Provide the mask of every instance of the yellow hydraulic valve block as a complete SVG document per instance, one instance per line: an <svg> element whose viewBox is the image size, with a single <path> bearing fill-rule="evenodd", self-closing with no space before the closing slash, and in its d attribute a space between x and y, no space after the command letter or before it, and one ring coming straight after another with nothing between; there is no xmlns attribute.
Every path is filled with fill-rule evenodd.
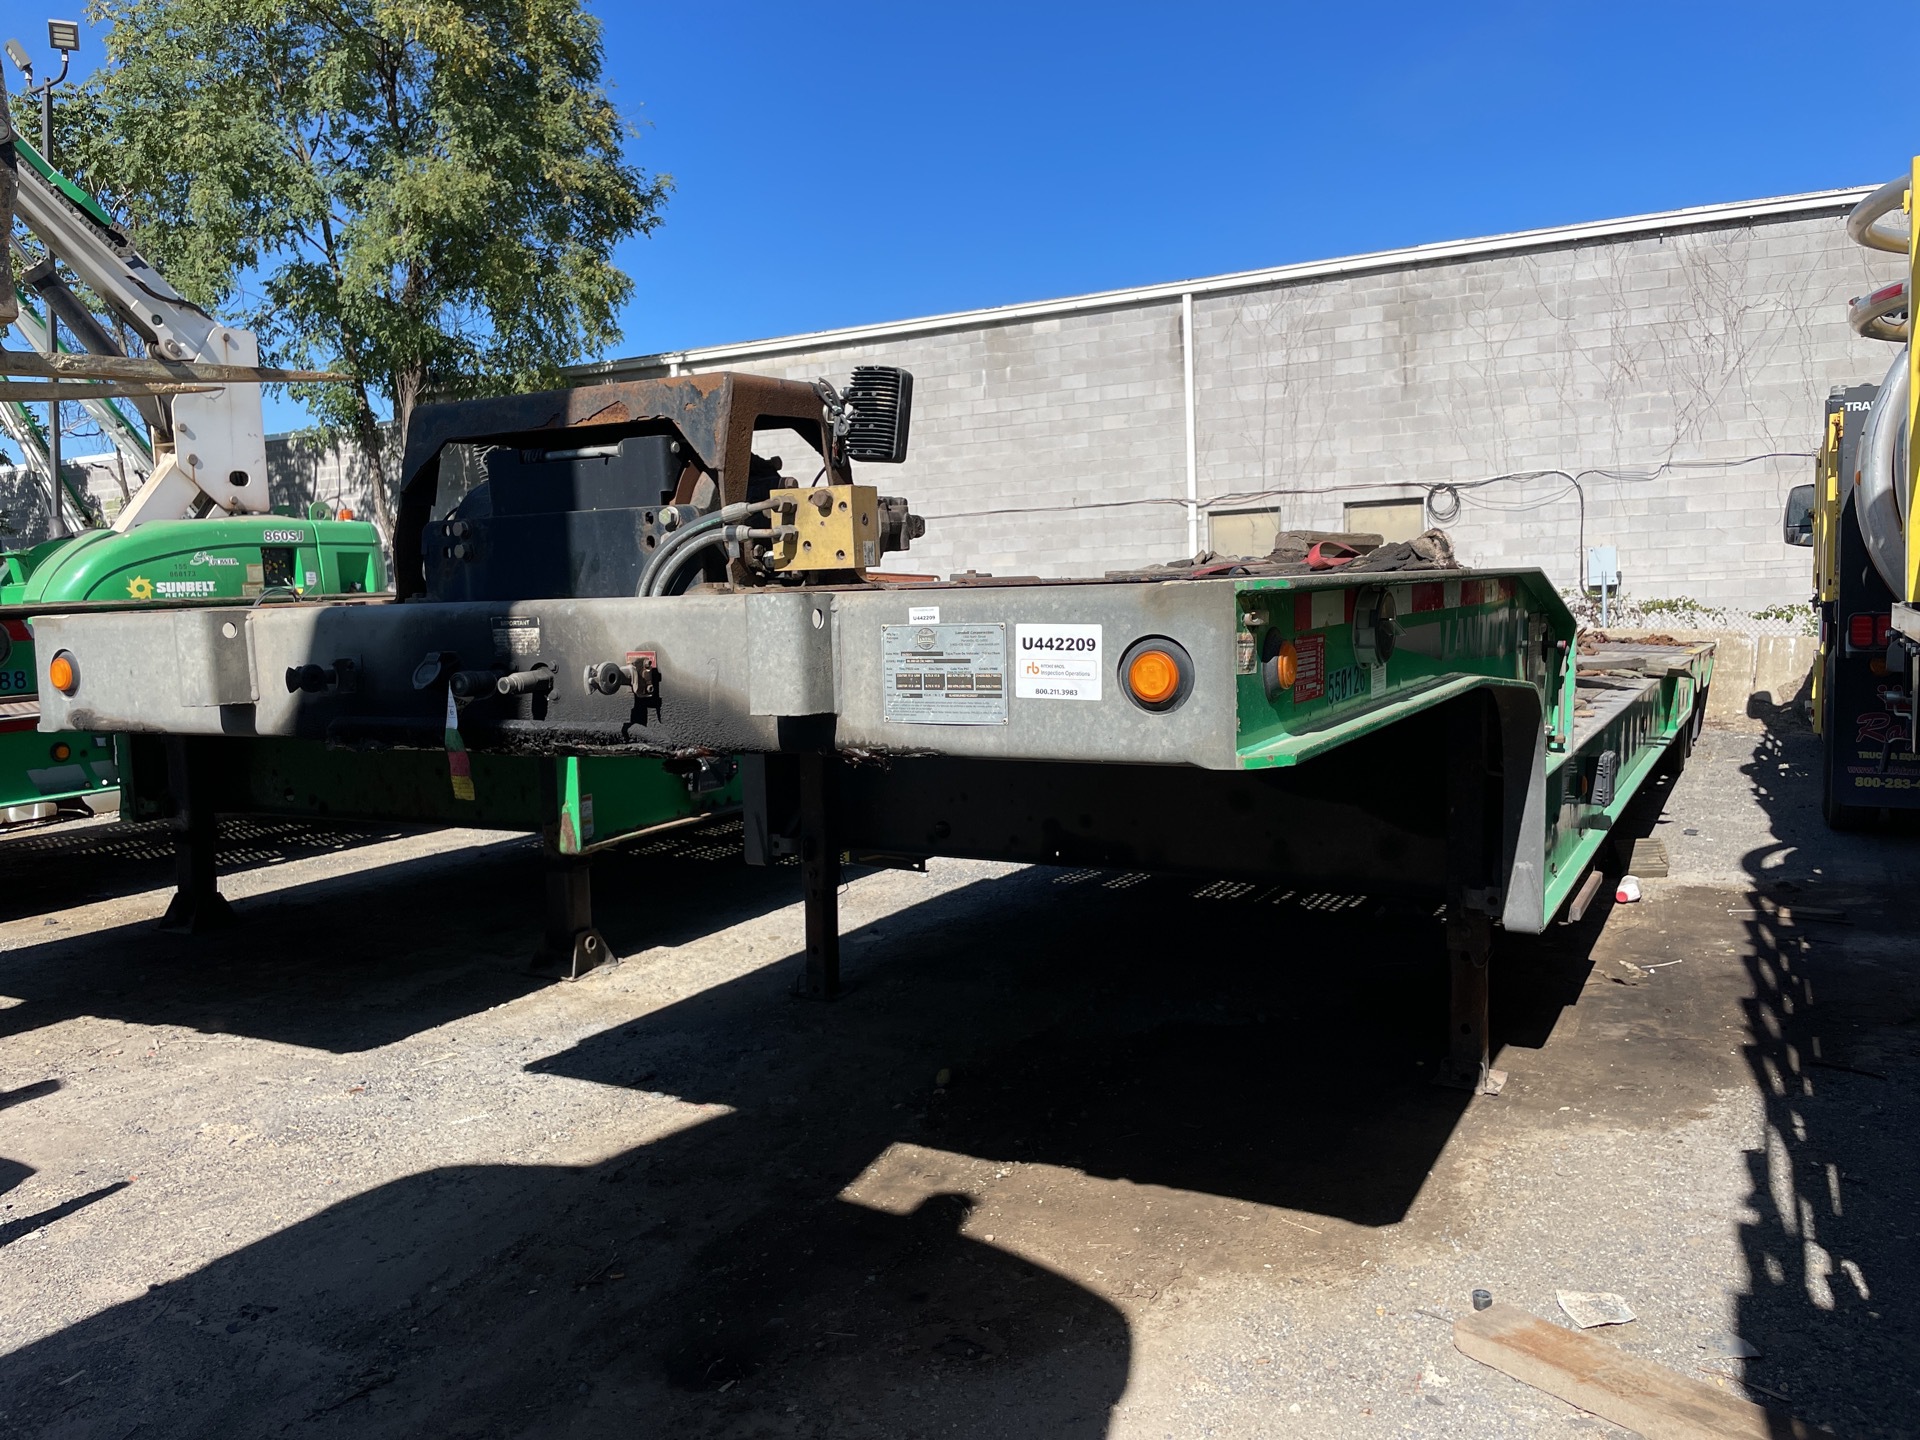
<svg viewBox="0 0 1920 1440"><path fill-rule="evenodd" d="M861 576L878 563L881 552L881 529L878 490L853 483L805 488L774 489L768 497L780 507L775 513L779 533L771 554L775 571L850 571Z"/></svg>

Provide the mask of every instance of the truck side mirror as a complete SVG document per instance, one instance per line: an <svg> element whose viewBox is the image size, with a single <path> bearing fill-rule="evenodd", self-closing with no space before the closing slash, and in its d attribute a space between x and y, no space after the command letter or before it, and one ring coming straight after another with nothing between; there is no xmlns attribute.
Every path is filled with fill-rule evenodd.
<svg viewBox="0 0 1920 1440"><path fill-rule="evenodd" d="M1783 516L1782 532L1783 542L1789 546L1810 547L1814 544L1813 516L1815 485L1808 483L1794 486L1789 492Z"/></svg>

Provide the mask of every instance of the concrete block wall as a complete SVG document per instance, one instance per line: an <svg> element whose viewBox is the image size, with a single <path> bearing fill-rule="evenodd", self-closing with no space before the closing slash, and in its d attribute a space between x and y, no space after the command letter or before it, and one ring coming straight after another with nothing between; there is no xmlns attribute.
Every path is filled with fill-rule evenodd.
<svg viewBox="0 0 1920 1440"><path fill-rule="evenodd" d="M1622 640L1653 638L1686 642L1709 640L1715 644L1714 670L1708 696L1707 719L1710 724L1738 727L1770 712L1799 704L1810 697L1811 675L1819 657L1817 637L1806 635L1774 635L1682 629L1651 630L1633 627L1609 627L1607 635Z"/></svg>
<svg viewBox="0 0 1920 1440"><path fill-rule="evenodd" d="M1853 337L1842 322L1846 300L1885 279L1868 254L1847 242L1836 218L1820 216L1631 239L1299 286L1276 294L1223 296L1196 302L1201 487L1210 497L1278 491L1272 501L1287 526L1337 527L1345 500L1420 496L1436 481L1459 485L1460 513L1445 526L1473 564L1540 564L1566 587L1580 574L1583 493L1585 545L1616 545L1628 593L1640 598L1688 596L1714 606L1748 610L1804 599L1809 587L1807 554L1779 542L1779 519L1787 488L1807 478L1829 386L1881 377L1893 350ZM1528 472L1566 472L1531 480L1481 481Z"/></svg>
<svg viewBox="0 0 1920 1440"><path fill-rule="evenodd" d="M351 509L358 519L374 519L372 470L357 444L320 445L292 436L270 436L267 441L269 488L273 508L282 512L300 514L315 499L325 500L337 514L342 508ZM397 459L389 459L390 469L397 474Z"/></svg>
<svg viewBox="0 0 1920 1440"><path fill-rule="evenodd" d="M1543 566L1563 589L1578 584L1584 545L1615 545L1631 597L1689 599L1743 612L1806 599L1808 556L1779 542L1785 491L1807 477L1828 388L1882 376L1893 349L1853 337L1844 324L1845 301L1887 279L1893 268L1845 240L1839 205L1829 212L1663 231L1195 297L1197 492L1210 507L1273 507L1285 527L1341 528L1345 501L1420 497L1435 483L1459 485L1460 512L1445 525L1470 564ZM896 472L866 471L886 491L908 495L931 523L902 568L1050 576L1095 574L1187 554L1182 334L1178 296L1090 313L966 324L882 340L730 354L724 366L792 377L842 379L854 363L901 364L917 376L912 458ZM1480 481L1535 470L1570 474L1527 480Z"/></svg>
<svg viewBox="0 0 1920 1440"><path fill-rule="evenodd" d="M845 380L854 364L902 365L916 376L909 459L901 467L861 466L862 481L910 498L928 521L928 535L888 565L906 572L947 574L968 568L1000 575L1083 575L1180 556L1185 548L1185 443L1179 301L772 356L731 367L784 378ZM793 455L781 450L788 474L800 474Z"/></svg>
<svg viewBox="0 0 1920 1440"><path fill-rule="evenodd" d="M1894 277L1898 262L1851 246L1841 226L1847 200L1817 196L1581 230L1307 268L1308 272L1193 282L1196 493L1210 509L1271 508L1285 527L1343 529L1346 502L1427 497L1435 484L1456 547L1469 564L1542 566L1563 590L1580 584L1584 546L1616 546L1629 599L1686 598L1730 616L1805 601L1810 585L1808 552L1781 544L1778 523L1787 488L1807 477L1828 389L1883 376L1893 347L1854 338L1843 323L1846 300ZM911 456L901 468L865 467L863 478L913 501L930 530L893 568L942 575L967 568L1002 575L1094 575L1188 555L1182 286L1084 298L1039 315L1022 308L891 324L885 333L790 337L596 367L615 378L728 368L792 378L841 380L858 363L900 364L917 377ZM320 497L368 510L359 458L272 442L274 497ZM812 475L789 433L767 443L801 479Z"/></svg>

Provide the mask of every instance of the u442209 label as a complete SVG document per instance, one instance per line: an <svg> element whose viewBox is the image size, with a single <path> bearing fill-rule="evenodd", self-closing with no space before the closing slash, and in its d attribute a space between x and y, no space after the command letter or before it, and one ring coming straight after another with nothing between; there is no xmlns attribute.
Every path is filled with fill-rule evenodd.
<svg viewBox="0 0 1920 1440"><path fill-rule="evenodd" d="M1016 624L1013 662L1016 698L1099 701L1102 688L1102 627L1098 624Z"/></svg>

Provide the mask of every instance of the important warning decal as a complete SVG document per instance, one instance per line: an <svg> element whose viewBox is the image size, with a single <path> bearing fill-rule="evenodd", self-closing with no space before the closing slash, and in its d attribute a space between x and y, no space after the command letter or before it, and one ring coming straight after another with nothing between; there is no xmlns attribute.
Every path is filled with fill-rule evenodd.
<svg viewBox="0 0 1920 1440"><path fill-rule="evenodd" d="M511 665L518 661L535 659L539 654L541 646L540 622L537 617L513 616L509 617L493 617L491 623L494 660L496 664Z"/></svg>
<svg viewBox="0 0 1920 1440"><path fill-rule="evenodd" d="M1326 685L1325 636L1317 634L1301 637L1296 640L1296 679L1291 691L1294 702L1299 704L1324 697Z"/></svg>
<svg viewBox="0 0 1920 1440"><path fill-rule="evenodd" d="M1007 717L1005 624L966 624L887 625L883 627L882 683L884 720L910 724L1006 724Z"/></svg>
<svg viewBox="0 0 1920 1440"><path fill-rule="evenodd" d="M1015 694L1017 698L1082 700L1098 701L1101 697L1102 675L1102 626L1095 624L1022 625L1016 625L1015 656Z"/></svg>

